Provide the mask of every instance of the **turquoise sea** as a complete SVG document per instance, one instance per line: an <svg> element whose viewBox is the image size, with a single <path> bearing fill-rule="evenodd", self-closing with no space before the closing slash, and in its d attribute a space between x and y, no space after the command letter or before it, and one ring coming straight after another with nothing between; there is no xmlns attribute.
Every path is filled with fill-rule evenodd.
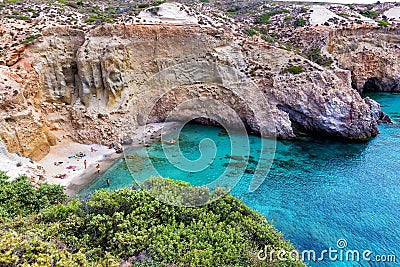
<svg viewBox="0 0 400 267"><path fill-rule="evenodd" d="M375 93L369 95L381 104L383 110L391 116L395 123L391 125L383 124L379 126L381 135L366 143L350 143L305 137L295 141L277 141L273 164L268 175L260 187L255 191L250 193L248 189L260 152L261 138L254 136L249 137L251 158L245 172L241 179L232 190L232 194L242 199L247 205L265 215L267 219L289 239L299 251L315 250L317 260L324 250L337 249L338 260L330 260L328 254L324 254L324 260L307 261L309 266L399 266L400 256L400 96L387 93ZM153 164L161 176L187 181L194 185L205 185L220 176L231 158L230 140L220 128L189 124L182 130L180 144L183 155L192 161L200 157L199 142L205 138L209 138L215 143L216 149L211 145L202 150L203 156L213 159L212 163L202 171L185 172L171 165L166 158L160 144L153 144L147 151ZM125 162L121 159L79 194L85 195L99 188L107 188L114 189L126 186L132 186L133 180ZM130 154L134 155L131 169L137 180L144 180L152 174L146 166L147 162L142 157L141 152L133 150ZM350 250L357 250L360 254L360 261L354 261L350 254L346 259L346 253ZM363 260L362 254L367 250L372 251L365 256L371 260ZM112 182L109 188L105 181L107 177ZM396 256L396 262L392 262L392 255Z"/></svg>

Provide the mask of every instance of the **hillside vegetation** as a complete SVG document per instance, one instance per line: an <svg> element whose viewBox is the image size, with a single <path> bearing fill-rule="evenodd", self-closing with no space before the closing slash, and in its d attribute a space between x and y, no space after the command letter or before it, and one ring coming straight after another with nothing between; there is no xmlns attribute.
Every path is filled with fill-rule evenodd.
<svg viewBox="0 0 400 267"><path fill-rule="evenodd" d="M2 173L0 180L1 185L0 194L1 226L0 235L0 266L118 266L123 263L135 266L303 266L302 262L273 262L259 261L255 255L266 245L279 249L292 250L292 245L282 239L282 235L263 217L250 209L232 195L226 195L205 206L192 208L167 205L155 199L143 190L134 190L126 188L111 192L103 190L95 192L89 199L79 201L75 199L65 204L61 203L66 197L59 186L43 184L37 190L23 177L8 183L7 176ZM153 178L147 183L146 190L164 185L166 181L174 185L178 183L159 178ZM202 195L205 189L198 188ZM166 187L166 193L173 192ZM179 181L179 185L188 185Z"/></svg>

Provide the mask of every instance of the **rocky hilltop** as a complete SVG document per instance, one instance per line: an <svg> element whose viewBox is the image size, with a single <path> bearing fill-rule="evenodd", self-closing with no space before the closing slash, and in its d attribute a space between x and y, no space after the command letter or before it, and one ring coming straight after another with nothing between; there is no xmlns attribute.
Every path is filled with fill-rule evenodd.
<svg viewBox="0 0 400 267"><path fill-rule="evenodd" d="M102 2L98 5L83 1L57 1L52 3L7 1L2 4L0 34L0 138L10 151L38 160L47 154L51 146L66 137L84 143L106 144L128 142L137 127L146 123L163 121L179 104L195 99L211 99L234 110L250 131L266 135L275 135L279 138L294 138L300 132L353 140L366 140L378 134L377 122L384 117L377 103L370 99L364 101L359 92L371 90L386 91L399 91L399 30L395 19L383 18L383 14L395 8L394 4L371 7L360 6L358 12L380 12L376 20L369 21L353 18L354 6L349 14L343 13L347 6L334 5L321 8L296 4L268 4L249 1L248 6L233 5L234 9L226 12L214 2L163 3L159 2L114 6ZM213 120L225 117L226 123L235 124L228 111L217 106L200 106L187 107L174 115L174 119L189 119L200 111ZM316 21L314 13L327 11L340 15L341 20ZM247 14L248 7L260 13Z"/></svg>

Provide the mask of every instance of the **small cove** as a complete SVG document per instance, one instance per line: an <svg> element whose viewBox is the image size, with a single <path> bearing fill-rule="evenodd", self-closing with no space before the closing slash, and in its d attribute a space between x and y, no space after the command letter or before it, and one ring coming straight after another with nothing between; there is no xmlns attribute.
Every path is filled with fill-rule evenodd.
<svg viewBox="0 0 400 267"><path fill-rule="evenodd" d="M251 160L244 175L232 190L232 194L242 199L245 204L261 213L292 242L297 249L302 250L313 249L318 253L330 247L337 250L337 240L344 239L348 242L346 249L363 251L368 249L377 254L393 254L400 258L400 143L400 95L393 95L386 93L375 93L369 95L381 104L383 111L389 114L396 123L392 125L380 125L380 135L367 143L349 143L337 141L305 138L295 141L277 141L275 158L270 171L264 182L256 191L249 193L248 188L255 162L257 162L261 145L261 138L254 136L249 136ZM182 130L180 147L184 156L193 160L200 156L200 152L197 148L200 141L206 138L213 140L217 148L213 163L204 171L188 173L176 168L168 162L159 144L152 145L148 150L152 163L163 177L187 181L194 185L203 185L212 181L222 173L231 157L229 137L222 133L220 128L189 124ZM124 160L119 160L101 176L79 194L84 195L101 188L107 188L105 179L110 177L111 183L110 190L133 185L133 179ZM309 266L394 266L394 263L322 261L320 262L309 262ZM151 175L142 156L138 154L135 158L134 174L136 179L143 180Z"/></svg>

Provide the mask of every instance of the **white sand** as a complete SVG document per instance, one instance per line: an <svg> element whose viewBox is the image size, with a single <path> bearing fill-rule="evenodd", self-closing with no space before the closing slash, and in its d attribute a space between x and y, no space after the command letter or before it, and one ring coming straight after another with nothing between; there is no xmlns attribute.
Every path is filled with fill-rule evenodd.
<svg viewBox="0 0 400 267"><path fill-rule="evenodd" d="M58 184L68 186L71 181L85 173L87 171L95 168L98 163L110 157L111 155L116 154L114 149L109 149L108 147L92 144L94 145L89 145L81 144L70 141L65 141L50 148L50 153L46 157L39 162L46 171L45 177L47 181L52 184ZM82 159L67 158L68 157L80 152L81 152L87 155ZM66 174L65 179L55 178L55 176L61 174ZM78 166L75 170L66 169L69 166ZM64 162L58 166L54 165L54 162ZM87 162L87 169L84 168L84 158ZM91 147L97 150L97 152L91 152Z"/></svg>
<svg viewBox="0 0 400 267"><path fill-rule="evenodd" d="M384 15L389 19L387 20L393 19L395 21L400 21L400 7L394 7L390 9L385 12L384 11Z"/></svg>
<svg viewBox="0 0 400 267"><path fill-rule="evenodd" d="M180 10L181 5L176 3L164 3L158 6L159 9L156 15L151 13L151 7L139 13L138 18L145 20L145 23L152 23L159 24L157 23L180 24L197 24L198 22L196 17L188 15L185 10Z"/></svg>
<svg viewBox="0 0 400 267"><path fill-rule="evenodd" d="M312 8L313 12L311 12L310 19L310 23L312 26L321 25L322 25L330 19L333 18L338 18L339 20L343 20L344 18L337 15L331 11L326 8L322 6L317 5L313 5Z"/></svg>
<svg viewBox="0 0 400 267"><path fill-rule="evenodd" d="M91 145L80 144L72 141L65 141L52 147L49 154L39 162L47 172L44 175L48 183L62 185L66 187L66 192L71 196L75 196L77 192L98 177L96 166L99 162L100 164L102 173L113 164L118 159L124 156L124 153L117 154L114 149L110 149L107 147L95 144ZM175 123L155 123L140 127L136 131L132 144L123 147L125 151L136 146L143 146L143 141L162 129L170 129L170 127L174 127ZM81 152L87 155L83 158L78 160L73 158L67 158L80 152ZM64 179L57 178L53 177L60 174L67 174ZM70 170L66 168L69 166L76 166L76 170ZM84 159L87 159L87 168L84 167ZM53 162L63 162L61 165L57 166ZM95 152L91 152L91 148L98 150Z"/></svg>
<svg viewBox="0 0 400 267"><path fill-rule="evenodd" d="M20 156L16 154L12 154L8 152L4 144L0 142L0 171L4 171L12 180L22 175L27 175L28 177L40 175L43 172L38 169L38 165L32 162L29 158L25 158ZM17 166L17 164L20 165L21 166Z"/></svg>

